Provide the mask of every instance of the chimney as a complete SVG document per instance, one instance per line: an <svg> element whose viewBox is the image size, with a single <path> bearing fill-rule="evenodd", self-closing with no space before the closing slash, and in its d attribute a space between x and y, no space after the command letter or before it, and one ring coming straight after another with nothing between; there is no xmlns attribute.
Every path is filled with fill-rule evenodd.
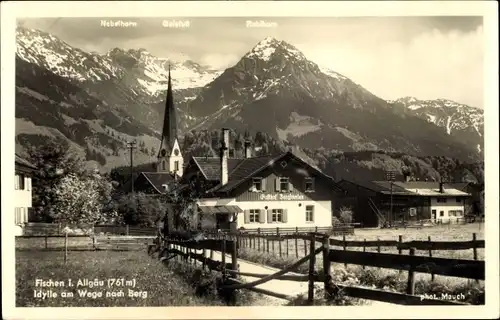
<svg viewBox="0 0 500 320"><path fill-rule="evenodd" d="M440 181L442 182L439 182L439 191L440 193L444 193L444 182Z"/></svg>
<svg viewBox="0 0 500 320"><path fill-rule="evenodd" d="M228 158L229 136L229 129L223 127L222 132L222 138L220 151L221 169L221 174L220 181L221 185L223 185L227 184L228 180Z"/></svg>
<svg viewBox="0 0 500 320"><path fill-rule="evenodd" d="M245 158L251 158L251 149L250 145L251 145L250 141L246 140L244 143L244 154Z"/></svg>

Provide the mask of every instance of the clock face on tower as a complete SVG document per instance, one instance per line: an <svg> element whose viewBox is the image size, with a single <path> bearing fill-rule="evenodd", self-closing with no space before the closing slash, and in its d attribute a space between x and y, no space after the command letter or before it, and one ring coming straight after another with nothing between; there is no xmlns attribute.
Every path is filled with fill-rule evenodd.
<svg viewBox="0 0 500 320"><path fill-rule="evenodd" d="M174 155L177 156L179 155L179 150L177 149L174 150Z"/></svg>
<svg viewBox="0 0 500 320"><path fill-rule="evenodd" d="M164 149L162 149L160 154L162 155L160 156L165 156L166 154L166 150Z"/></svg>

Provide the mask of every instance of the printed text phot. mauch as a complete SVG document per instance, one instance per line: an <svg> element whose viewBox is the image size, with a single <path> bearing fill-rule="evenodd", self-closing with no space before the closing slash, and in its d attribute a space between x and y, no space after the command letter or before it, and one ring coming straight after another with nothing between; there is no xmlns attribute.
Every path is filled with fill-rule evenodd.
<svg viewBox="0 0 500 320"><path fill-rule="evenodd" d="M485 306L485 152L483 67L485 50L483 16L437 16L311 17L253 16L243 17L160 17L17 18L15 32L15 209L15 307L31 310L43 307L210 307L290 306L368 306L390 308L396 306Z"/></svg>

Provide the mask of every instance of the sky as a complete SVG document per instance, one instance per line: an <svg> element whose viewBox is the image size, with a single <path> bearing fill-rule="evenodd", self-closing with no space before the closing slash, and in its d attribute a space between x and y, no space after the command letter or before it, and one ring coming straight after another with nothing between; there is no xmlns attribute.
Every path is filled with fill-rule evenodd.
<svg viewBox="0 0 500 320"><path fill-rule="evenodd" d="M104 53L113 48L132 49L144 48L156 56L175 59L187 57L199 63L222 69L232 66L261 40L269 36L288 42L303 52L308 59L344 75L383 99L391 100L407 96L413 96L422 100L443 98L483 109L483 68L484 42L482 17L462 17L458 16L436 17L407 17L276 18L268 17L229 18L225 17L183 18L112 18L116 20L135 22L137 27L121 28L101 27L101 21L110 18L60 18L19 20L19 24L51 33L73 46L89 51ZM189 21L189 28L168 28L163 26L163 21ZM246 20L272 22L275 26L266 28L247 27Z"/></svg>

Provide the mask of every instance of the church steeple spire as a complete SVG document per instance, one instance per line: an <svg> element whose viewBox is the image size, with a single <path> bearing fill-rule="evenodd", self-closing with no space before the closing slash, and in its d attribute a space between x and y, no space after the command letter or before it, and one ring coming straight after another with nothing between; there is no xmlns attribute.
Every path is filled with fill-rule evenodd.
<svg viewBox="0 0 500 320"><path fill-rule="evenodd" d="M166 101L164 119L161 142L160 148L157 161L157 170L158 172L174 174L178 177L181 177L183 173L183 157L181 152L177 134L177 130L176 113L173 98L171 74L170 65L169 67L168 83Z"/></svg>
<svg viewBox="0 0 500 320"><path fill-rule="evenodd" d="M177 128L176 113L173 98L172 86L171 79L171 68L169 63L168 83L165 109L163 125L161 143L159 152L160 152L159 156L165 156L161 154L163 149L165 149L167 153L171 152L173 148L175 140L177 139Z"/></svg>

